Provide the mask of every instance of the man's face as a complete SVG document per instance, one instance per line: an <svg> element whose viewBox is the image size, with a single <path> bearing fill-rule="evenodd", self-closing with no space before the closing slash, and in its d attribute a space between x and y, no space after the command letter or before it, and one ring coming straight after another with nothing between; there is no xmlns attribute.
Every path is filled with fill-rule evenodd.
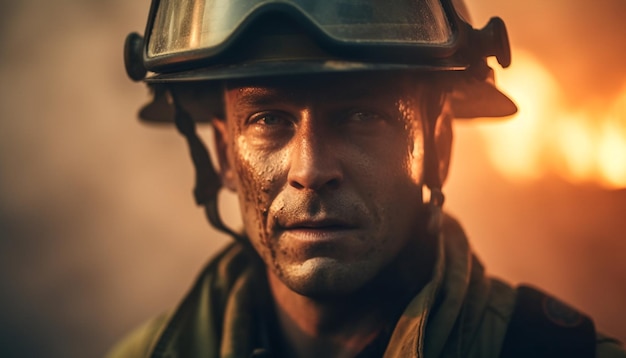
<svg viewBox="0 0 626 358"><path fill-rule="evenodd" d="M416 235L416 224L422 204L423 135L416 85L405 78L393 76L355 74L338 76L314 76L229 83L225 91L226 118L224 122L218 121L218 149L220 153L223 177L226 185L238 193L245 229L252 244L270 270L289 288L304 295L313 296L343 295L352 292L370 282L391 263Z"/></svg>

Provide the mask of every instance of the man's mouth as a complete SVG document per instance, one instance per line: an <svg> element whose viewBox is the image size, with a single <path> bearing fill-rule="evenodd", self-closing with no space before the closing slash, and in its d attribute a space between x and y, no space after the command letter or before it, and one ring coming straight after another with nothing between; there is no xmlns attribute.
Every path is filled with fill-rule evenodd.
<svg viewBox="0 0 626 358"><path fill-rule="evenodd" d="M326 218L311 220L307 219L303 220L294 220L288 221L281 225L279 225L281 232L292 238L300 241L315 242L332 241L344 238L346 232L357 228L357 226L344 220L333 218Z"/></svg>
<svg viewBox="0 0 626 358"><path fill-rule="evenodd" d="M284 223L280 223L279 226L284 230L346 230L353 229L357 226L351 224L345 220L329 218L324 219L306 220L294 220L288 221Z"/></svg>

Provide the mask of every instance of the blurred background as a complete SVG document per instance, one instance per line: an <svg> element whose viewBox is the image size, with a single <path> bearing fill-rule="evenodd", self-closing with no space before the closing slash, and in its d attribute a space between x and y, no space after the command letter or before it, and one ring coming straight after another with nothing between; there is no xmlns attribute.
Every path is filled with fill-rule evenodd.
<svg viewBox="0 0 626 358"><path fill-rule="evenodd" d="M143 32L149 6L149 0L52 0L0 0L0 350L2 357L99 357L129 329L177 303L210 255L230 240L212 231L192 200L193 171L184 141L170 128L143 125L136 118L137 109L149 99L145 87L127 80L122 59L123 38L131 31ZM557 0L469 0L475 26L482 27L491 15L500 15L508 25L513 49L513 67L495 74L501 85L521 106L515 121L457 122L452 174L445 189L448 210L460 219L489 272L512 283L532 282L593 316L599 329L626 341L626 71L623 60L626 53L623 22L626 6L624 0L579 1ZM232 197L223 198L223 211L233 211Z"/></svg>

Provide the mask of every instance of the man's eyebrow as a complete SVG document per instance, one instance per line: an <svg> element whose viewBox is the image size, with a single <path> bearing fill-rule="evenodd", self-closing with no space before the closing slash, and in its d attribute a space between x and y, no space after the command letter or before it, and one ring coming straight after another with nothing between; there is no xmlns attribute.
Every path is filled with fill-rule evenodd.
<svg viewBox="0 0 626 358"><path fill-rule="evenodd" d="M250 87L248 88L243 88L238 90L237 99L237 104L243 106L269 106L278 102L293 101L298 97L285 91L281 91L272 89L256 87Z"/></svg>
<svg viewBox="0 0 626 358"><path fill-rule="evenodd" d="M237 104L241 106L247 106L251 107L258 106L264 107L274 105L278 103L298 103L308 101L307 91L293 91L262 87L246 87L237 89ZM339 86L335 88L330 88L319 95L320 91L317 91L319 100L338 103L347 102L353 102L374 97L380 98L391 97L396 93L391 87L388 91L381 91L380 88L373 88L370 86L357 86L343 87Z"/></svg>

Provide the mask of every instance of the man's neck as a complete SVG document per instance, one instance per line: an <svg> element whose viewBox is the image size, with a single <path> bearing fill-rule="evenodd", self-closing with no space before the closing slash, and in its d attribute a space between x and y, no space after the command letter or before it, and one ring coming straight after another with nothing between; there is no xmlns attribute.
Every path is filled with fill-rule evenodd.
<svg viewBox="0 0 626 358"><path fill-rule="evenodd" d="M384 316L379 307L373 307L369 304L336 300L332 302L316 300L299 294L289 289L273 273L268 274L270 288L276 304L276 312L282 335L281 349L282 356L305 358L312 357L354 357L377 338L386 323Z"/></svg>
<svg viewBox="0 0 626 358"><path fill-rule="evenodd" d="M268 271L268 281L275 304L279 327L282 333L280 352L282 356L303 358L314 357L355 357L377 338L386 329L391 330L403 309L431 278L437 251L422 247L417 253L407 254L412 260L404 260L401 256L391 270L394 274L394 285L388 285L389 277L363 290L348 296L335 299L317 299L301 295L287 287L274 273Z"/></svg>

